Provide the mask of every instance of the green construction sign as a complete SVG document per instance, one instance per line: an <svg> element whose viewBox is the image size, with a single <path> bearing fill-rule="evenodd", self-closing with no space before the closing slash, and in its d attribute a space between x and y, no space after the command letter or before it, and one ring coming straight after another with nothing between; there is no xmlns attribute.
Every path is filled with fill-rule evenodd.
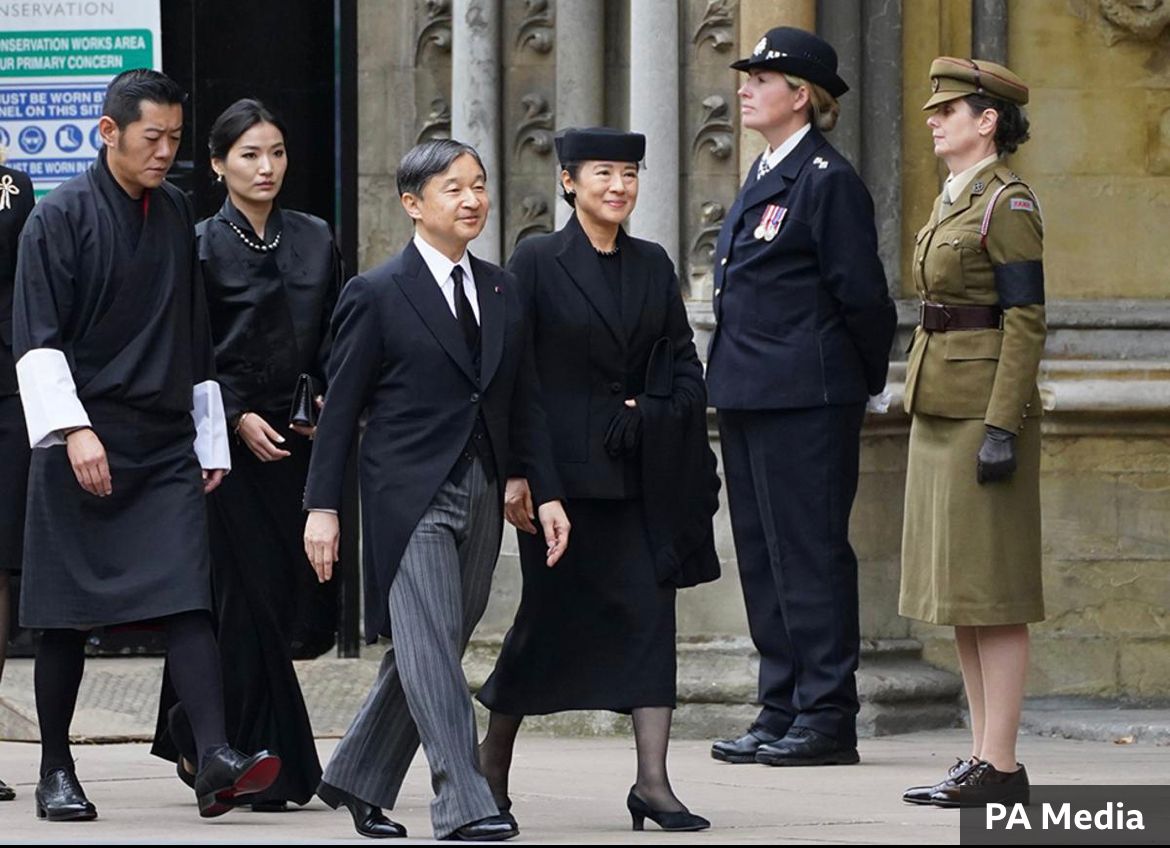
<svg viewBox="0 0 1170 848"><path fill-rule="evenodd" d="M0 79L11 77L27 78L31 77L112 76L129 69L152 67L154 56L153 33L147 29L117 29L119 30L45 31L13 32L0 35Z"/></svg>

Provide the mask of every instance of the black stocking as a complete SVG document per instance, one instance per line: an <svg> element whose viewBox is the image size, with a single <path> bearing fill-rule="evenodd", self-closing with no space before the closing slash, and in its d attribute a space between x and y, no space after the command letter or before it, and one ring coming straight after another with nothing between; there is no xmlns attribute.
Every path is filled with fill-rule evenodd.
<svg viewBox="0 0 1170 848"><path fill-rule="evenodd" d="M203 611L191 611L171 616L163 620L167 636L167 667L171 683L190 723L201 765L205 756L212 750L226 743L222 679L219 654L209 613Z"/></svg>
<svg viewBox="0 0 1170 848"><path fill-rule="evenodd" d="M2 678L6 658L11 625L10 572L0 571L0 678Z"/></svg>
<svg viewBox="0 0 1170 848"><path fill-rule="evenodd" d="M40 774L42 778L52 770L62 768L72 771L73 765L69 742L69 733L84 667L87 632L67 629L48 629L43 631L37 650L34 668L34 687L41 741L41 759Z"/></svg>
<svg viewBox="0 0 1170 848"><path fill-rule="evenodd" d="M508 799L508 779L515 740L524 716L512 716L492 711L490 715L488 731L479 749L481 771L488 782L497 805L503 807Z"/></svg>
<svg viewBox="0 0 1170 848"><path fill-rule="evenodd" d="M660 812L683 811L685 807L672 792L667 773L666 760L673 709L669 707L643 707L633 709L632 714L637 754L637 776L634 792L654 810Z"/></svg>

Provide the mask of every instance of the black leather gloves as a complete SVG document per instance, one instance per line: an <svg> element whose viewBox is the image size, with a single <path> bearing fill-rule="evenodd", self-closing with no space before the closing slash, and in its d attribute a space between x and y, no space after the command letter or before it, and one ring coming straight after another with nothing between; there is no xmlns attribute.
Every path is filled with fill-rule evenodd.
<svg viewBox="0 0 1170 848"><path fill-rule="evenodd" d="M1015 435L1007 431L990 425L986 425L986 434L977 456L977 483L982 484L1010 478L1017 466L1015 451Z"/></svg>
<svg viewBox="0 0 1170 848"><path fill-rule="evenodd" d="M614 416L609 425L604 440L604 445L607 452L611 457L629 456L635 454L640 446L643 425L641 411L636 407L623 406Z"/></svg>

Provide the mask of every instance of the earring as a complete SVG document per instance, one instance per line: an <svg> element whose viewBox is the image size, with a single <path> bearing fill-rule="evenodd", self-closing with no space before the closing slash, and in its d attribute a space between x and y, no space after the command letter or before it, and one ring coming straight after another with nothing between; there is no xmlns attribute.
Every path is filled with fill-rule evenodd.
<svg viewBox="0 0 1170 848"><path fill-rule="evenodd" d="M224 177L223 173L217 173L217 175L216 182L221 183L225 182L224 181Z"/></svg>

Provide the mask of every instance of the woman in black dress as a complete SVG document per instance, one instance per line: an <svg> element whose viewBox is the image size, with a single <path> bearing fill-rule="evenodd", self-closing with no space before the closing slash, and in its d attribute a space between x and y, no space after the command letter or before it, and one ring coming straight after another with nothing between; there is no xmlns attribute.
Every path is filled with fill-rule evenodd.
<svg viewBox="0 0 1170 848"><path fill-rule="evenodd" d="M24 173L0 165L0 470L0 610L0 676L3 672L11 625L10 573L19 573L21 568L26 489L30 455L30 447L20 400L12 351L12 308L18 239L23 226L34 205L34 191L30 178ZM0 801L14 800L15 791L0 780ZM4 153L0 148L0 163Z"/></svg>
<svg viewBox="0 0 1170 848"><path fill-rule="evenodd" d="M291 659L307 623L326 617L334 601L329 588L318 584L303 552L301 502L309 462L312 428L289 425L291 404L302 373L313 377L317 395L324 392L324 367L330 340L328 325L343 275L329 225L312 215L281 208L276 202L287 167L283 124L258 101L244 99L232 104L213 124L209 142L212 166L229 194L220 211L197 226L198 246L226 415L237 436L232 446L232 473L208 500L213 582L223 668L229 741L248 750L267 748L283 757L281 778L261 796L248 796L255 810L282 810L289 801L304 805L313 795L321 773L308 715ZM154 753L168 760L190 759L189 737L181 707L166 693L162 702ZM180 778L190 776L180 760Z"/></svg>
<svg viewBox="0 0 1170 848"><path fill-rule="evenodd" d="M710 822L689 812L672 792L665 767L671 719L676 700L675 599L678 577L662 567L661 538L650 521L651 491L661 480L644 461L652 451L649 423L661 403L675 429L705 414L705 388L672 261L658 244L630 237L621 227L635 207L645 136L599 128L568 131L556 139L564 196L576 212L561 231L521 242L508 265L532 306L536 355L550 432L574 530L573 542L555 569L545 566L546 545L534 523L531 498L522 468L511 471L505 494L505 516L517 529L524 584L521 603L495 669L478 696L491 711L490 729L481 747L481 764L502 811L508 810L507 781L515 737L524 716L576 709L605 709L632 713L637 749L637 780L626 800L637 830L648 816L666 830L701 830ZM671 457L676 464L705 468L710 453L701 419L692 456ZM651 393L646 380L652 355L665 373L664 388ZM692 526L710 526L713 504ZM699 545L714 560L714 547Z"/></svg>

